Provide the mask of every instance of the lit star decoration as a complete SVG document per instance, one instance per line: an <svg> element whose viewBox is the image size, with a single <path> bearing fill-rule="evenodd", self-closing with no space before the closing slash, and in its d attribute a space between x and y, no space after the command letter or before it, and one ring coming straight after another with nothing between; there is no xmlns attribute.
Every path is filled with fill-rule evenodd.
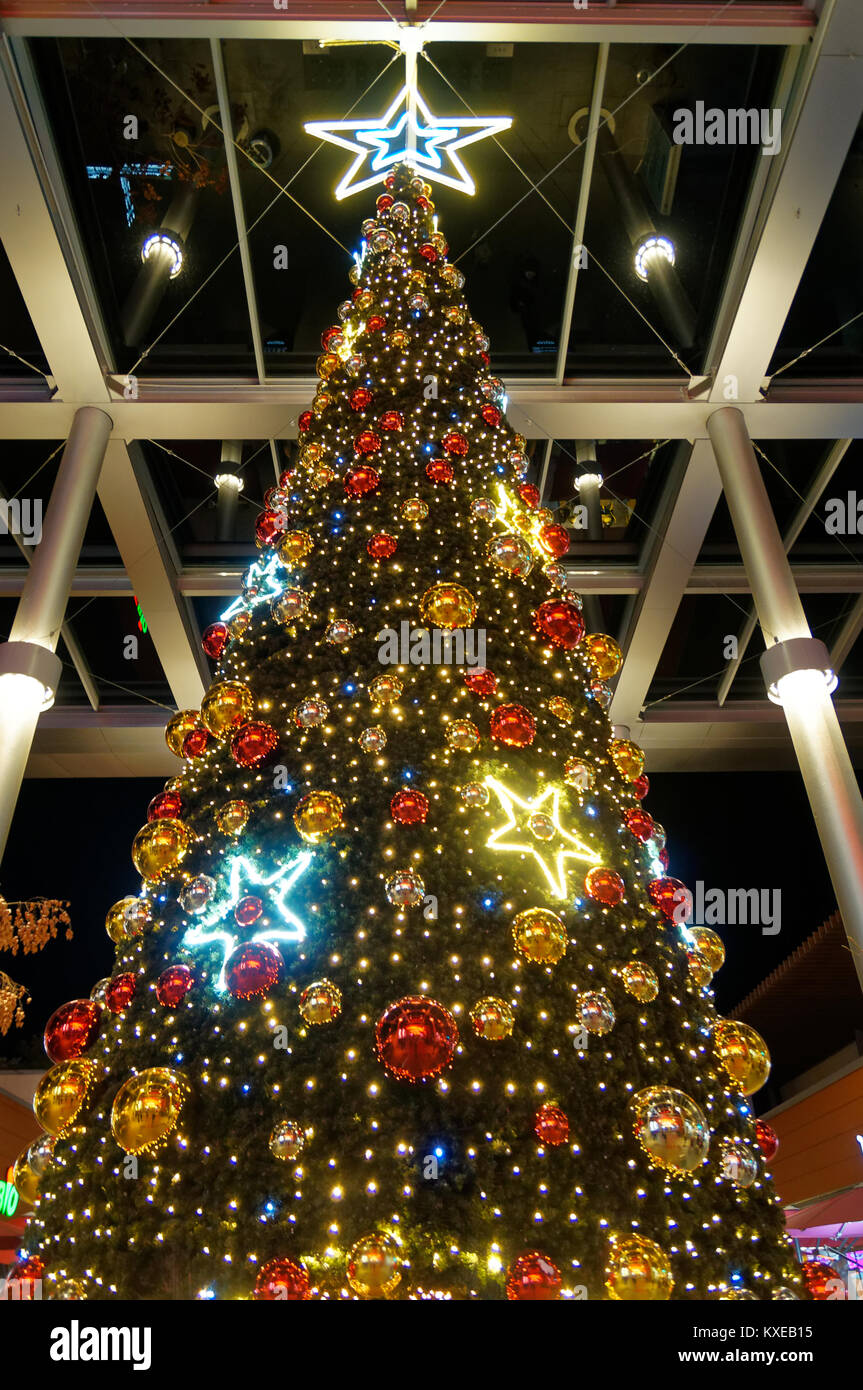
<svg viewBox="0 0 863 1390"><path fill-rule="evenodd" d="M283 568L278 556L272 556L266 562L256 561L250 566L246 580L250 586L257 586L257 593L248 592L244 597L236 598L220 617L220 621L226 622L237 613L255 605L279 596L285 587L283 581Z"/></svg>
<svg viewBox="0 0 863 1390"><path fill-rule="evenodd" d="M560 787L549 786L539 796L526 801L509 790L494 778L485 777L485 784L495 793L507 818L507 822L492 833L487 842L488 847L532 856L542 870L552 895L560 901L568 897L566 860L595 863L600 862L601 856L563 826L560 819L560 803L563 792ZM524 813L523 820L539 812L549 817L556 832L555 843L561 846L555 851L550 843L547 852L554 855L554 872L542 853L531 840L530 831L519 824L519 818L514 811L515 806ZM511 830L524 839L506 841Z"/></svg>
<svg viewBox="0 0 863 1390"><path fill-rule="evenodd" d="M228 870L228 896L217 901L211 910L202 915L187 932L183 941L183 947L193 947L221 941L224 946L221 970L215 987L220 994L225 988L225 962L240 941L288 941L298 943L305 939L306 931L304 924L288 907L285 900L289 892L308 867L314 856L310 851L303 851L292 860L280 866L270 875L262 874L254 863L244 856L231 857ZM244 932L235 922L226 920L242 898L256 889L266 889L272 906L257 922L253 932Z"/></svg>
<svg viewBox="0 0 863 1390"><path fill-rule="evenodd" d="M472 118L434 116L419 93L407 82L382 117L368 120L323 121L307 122L304 127L307 133L352 152L356 157L336 188L334 197L338 200L378 184L389 169L408 159L421 175L425 173L437 183L472 195L477 188L457 152L464 147L509 128L513 121L508 117ZM444 154L454 172L444 173Z"/></svg>

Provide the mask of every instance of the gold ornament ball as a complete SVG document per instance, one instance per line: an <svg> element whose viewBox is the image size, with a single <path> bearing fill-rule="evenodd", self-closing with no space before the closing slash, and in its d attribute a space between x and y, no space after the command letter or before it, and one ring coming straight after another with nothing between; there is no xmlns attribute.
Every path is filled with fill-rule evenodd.
<svg viewBox="0 0 863 1390"><path fill-rule="evenodd" d="M643 751L635 743L625 739L615 739L611 741L610 750L611 758L620 776L626 781L634 781L643 774L645 760Z"/></svg>
<svg viewBox="0 0 863 1390"><path fill-rule="evenodd" d="M170 751L179 758L183 757L183 743L187 734L200 727L200 721L198 711L194 710L185 710L177 713L168 722L165 732L165 738Z"/></svg>
<svg viewBox="0 0 863 1390"><path fill-rule="evenodd" d="M560 696L555 696L550 699L548 703L549 711L564 724L570 724L574 716L574 709L570 702L565 698Z"/></svg>
<svg viewBox="0 0 863 1390"><path fill-rule="evenodd" d="M714 1041L716 1052L732 1081L745 1096L751 1095L764 1085L770 1073L771 1061L767 1046L756 1030L747 1024L723 1018L717 1022L714 1028Z"/></svg>
<svg viewBox="0 0 863 1390"><path fill-rule="evenodd" d="M480 731L472 721L464 719L459 719L451 722L447 727L446 734L447 745L455 751L473 751L478 745L480 741Z"/></svg>
<svg viewBox="0 0 863 1390"><path fill-rule="evenodd" d="M564 765L564 780L567 785L580 792L587 792L592 790L595 784L595 776L593 770L584 762L575 758L568 758Z"/></svg>
<svg viewBox="0 0 863 1390"><path fill-rule="evenodd" d="M151 923L151 914L150 907L146 900L139 897L124 900L128 904L124 912L125 923L125 939L133 939L141 935Z"/></svg>
<svg viewBox="0 0 863 1390"><path fill-rule="evenodd" d="M385 1298L398 1287L402 1276L402 1262L398 1246L391 1236L379 1233L373 1233L363 1237L354 1244L348 1257L347 1274L349 1284L354 1291L367 1298Z"/></svg>
<svg viewBox="0 0 863 1390"><path fill-rule="evenodd" d="M639 1091L630 1102L635 1116L634 1131L639 1143L654 1163L677 1174L687 1174L699 1167L706 1160L710 1139L710 1130L705 1116L694 1100L682 1091L668 1087L652 1086Z"/></svg>
<svg viewBox="0 0 863 1390"><path fill-rule="evenodd" d="M305 843L316 844L334 832L343 822L345 808L342 799L334 793L327 791L312 791L304 797L298 805L293 816L295 826L300 837Z"/></svg>
<svg viewBox="0 0 863 1390"><path fill-rule="evenodd" d="M397 677L390 675L381 675L373 680L369 686L369 692L374 704L385 705L396 703L403 691L403 682Z"/></svg>
<svg viewBox="0 0 863 1390"><path fill-rule="evenodd" d="M534 837L542 842L547 842L554 838L556 833L554 822L551 817L541 812L534 812L529 817L527 822L529 831Z"/></svg>
<svg viewBox="0 0 863 1390"><path fill-rule="evenodd" d="M461 585L453 583L437 583L426 590L422 597L420 609L423 620L442 629L452 630L471 626L477 614L478 608L477 601L469 591Z"/></svg>
<svg viewBox="0 0 863 1390"><path fill-rule="evenodd" d="M215 817L218 829L224 834L239 835L244 829L248 821L250 813L250 808L248 803L242 800L233 800L226 803L217 810Z"/></svg>
<svg viewBox="0 0 863 1390"><path fill-rule="evenodd" d="M155 1066L129 1077L117 1092L112 1107L111 1128L115 1141L127 1154L153 1151L165 1141L175 1128L190 1090L183 1073L176 1069Z"/></svg>
<svg viewBox="0 0 863 1390"><path fill-rule="evenodd" d="M622 968L621 975L626 991L640 1002L650 1002L657 997L659 988L657 976L651 968L641 962L630 962Z"/></svg>
<svg viewBox="0 0 863 1390"><path fill-rule="evenodd" d="M726 956L724 944L721 938L715 931L703 926L694 926L689 928L689 932L694 944L694 949L705 962L711 973L716 973L724 963Z"/></svg>
<svg viewBox="0 0 863 1390"><path fill-rule="evenodd" d="M226 681L213 684L204 697L201 708L201 720L209 732L217 739L226 739L231 735L235 726L248 721L253 709L253 697L248 687L240 682Z"/></svg>
<svg viewBox="0 0 863 1390"><path fill-rule="evenodd" d="M402 518L412 523L417 523L425 519L428 515L428 504L420 498L409 498L401 505L401 514Z"/></svg>
<svg viewBox="0 0 863 1390"><path fill-rule="evenodd" d="M282 1161L293 1161L298 1157L305 1144L305 1132L302 1126L294 1120L281 1120L274 1128L269 1138L269 1148L274 1157Z"/></svg>
<svg viewBox="0 0 863 1390"><path fill-rule="evenodd" d="M712 972L704 959L695 950L687 951L688 971L690 978L698 988L706 988L712 982Z"/></svg>
<svg viewBox="0 0 863 1390"><path fill-rule="evenodd" d="M475 1004L470 1013L471 1022L477 1036L489 1041L499 1041L511 1035L514 1024L513 1010L505 1000L494 996L488 996L481 999Z"/></svg>
<svg viewBox="0 0 863 1390"><path fill-rule="evenodd" d="M191 842L191 835L184 823L175 819L161 819L150 822L139 831L134 840L132 850L133 863L143 879L148 882L155 882L163 875L175 869L183 861Z"/></svg>
<svg viewBox="0 0 863 1390"><path fill-rule="evenodd" d="M321 1025L331 1022L338 1017L341 1011L342 997L341 992L335 984L327 979L312 982L302 993L299 1002L299 1010L305 1022L311 1025Z"/></svg>
<svg viewBox="0 0 863 1390"><path fill-rule="evenodd" d="M637 1235L617 1239L613 1242L606 1272L607 1276L606 1287L612 1300L619 1301L668 1301L674 1286L669 1258L659 1245L646 1237Z"/></svg>
<svg viewBox="0 0 863 1390"><path fill-rule="evenodd" d="M76 1059L56 1064L41 1078L36 1090L33 1103L34 1112L38 1121L49 1134L56 1137L65 1134L77 1118L85 1102L96 1073L95 1063L85 1059Z"/></svg>
<svg viewBox="0 0 863 1390"><path fill-rule="evenodd" d="M289 567L300 564L313 549L313 542L311 537L306 531L293 531L285 534L278 546L278 550L281 560Z"/></svg>
<svg viewBox="0 0 863 1390"><path fill-rule="evenodd" d="M584 642L587 652L599 679L604 680L610 679L619 672L622 662L622 652L617 642L610 636L600 633L594 633L585 635Z"/></svg>
<svg viewBox="0 0 863 1390"><path fill-rule="evenodd" d="M556 914L547 909L538 907L524 910L515 917L512 924L512 932L516 948L529 962L554 965L565 955L568 944L567 932L563 922Z"/></svg>
<svg viewBox="0 0 863 1390"><path fill-rule="evenodd" d="M122 941L128 939L128 935L126 915L127 910L139 903L140 899L133 896L129 896L120 900L111 907L106 915L105 926L106 931L112 941L118 944Z"/></svg>
<svg viewBox="0 0 863 1390"><path fill-rule="evenodd" d="M460 792L461 800L465 806L474 809L486 806L491 798L488 788L480 783L472 782L462 785Z"/></svg>
<svg viewBox="0 0 863 1390"><path fill-rule="evenodd" d="M21 1199L29 1204L35 1204L39 1197L39 1184L47 1171L53 1158L54 1140L50 1135L44 1135L31 1143L18 1157L15 1163L13 1173L13 1183Z"/></svg>
<svg viewBox="0 0 863 1390"><path fill-rule="evenodd" d="M236 639L241 638L249 626L251 621L251 614L246 610L241 610L232 617L227 624L231 638Z"/></svg>

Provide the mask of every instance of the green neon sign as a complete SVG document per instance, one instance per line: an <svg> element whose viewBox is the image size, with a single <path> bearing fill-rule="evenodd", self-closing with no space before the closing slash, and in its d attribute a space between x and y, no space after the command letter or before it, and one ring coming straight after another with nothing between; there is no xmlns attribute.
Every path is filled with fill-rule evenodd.
<svg viewBox="0 0 863 1390"><path fill-rule="evenodd" d="M19 1195L13 1180L13 1166L11 1165L7 1168L6 1181L0 1181L0 1216L12 1217L16 1212L19 1201Z"/></svg>

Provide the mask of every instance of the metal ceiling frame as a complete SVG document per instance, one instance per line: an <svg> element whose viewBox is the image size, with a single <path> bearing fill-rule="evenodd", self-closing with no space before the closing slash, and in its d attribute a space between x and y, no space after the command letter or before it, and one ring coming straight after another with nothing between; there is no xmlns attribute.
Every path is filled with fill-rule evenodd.
<svg viewBox="0 0 863 1390"><path fill-rule="evenodd" d="M196 639L190 597L235 593L242 570L239 565L181 566L170 544L168 525L135 457L138 439L269 439L278 472L277 441L296 436L296 416L314 394L315 378L267 379L236 156L222 43L228 39L383 38L394 32L374 0L291 0L290 11L273 18L271 4L173 5L134 15L121 3L0 2L0 127L0 177L7 195L0 205L0 234L51 369L44 387L9 377L0 384L0 438L61 440L81 404L99 405L115 423L99 492L127 574L105 567L79 567L72 594L138 593L175 700L181 707L198 703L208 674ZM659 376L653 379L565 379L566 347L577 287L577 265L570 263L556 370L550 378L508 380L509 421L527 437L545 441L540 480L546 485L554 439L667 439L681 441L677 458L638 565L570 563L570 582L586 592L630 595L624 638L627 657L611 709L616 723L627 723L648 749L675 746L691 766L740 738L752 749L753 729L785 729L766 706L665 703L640 722L642 707L681 599L686 594L750 592L742 566L696 564L720 489L706 428L712 410L734 398L754 439L846 440L863 436L863 381L766 380L770 362L863 109L855 52L863 51L863 17L858 0L775 6L746 4L718 16L716 4L597 5L578 12L568 3L464 5L452 0L427 27L427 42L591 43L599 46L572 247L583 235L609 43L773 44L785 47L774 100L784 110L782 155L759 161L737 236L703 377ZM217 90L258 381L139 378L137 399L126 399L111 360L109 344L25 43L26 36L112 35L142 38L198 37L209 40ZM863 626L863 568L838 564L794 566L800 592L860 592L834 645L843 660ZM57 737L103 720L97 759L111 762L113 734L148 727L165 713L101 710L88 725L74 707L51 711L40 726L58 762ZM24 573L0 568L0 594L16 594ZM404 6L407 21L423 23L434 8L424 0ZM839 702L843 718L863 724L854 702ZM47 750L38 734L33 767ZM693 727L713 731L692 739Z"/></svg>

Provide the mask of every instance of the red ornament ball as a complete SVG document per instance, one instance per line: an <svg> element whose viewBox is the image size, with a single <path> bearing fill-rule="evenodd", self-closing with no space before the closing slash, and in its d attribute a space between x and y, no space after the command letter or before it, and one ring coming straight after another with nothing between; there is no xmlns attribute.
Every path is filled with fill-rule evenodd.
<svg viewBox="0 0 863 1390"><path fill-rule="evenodd" d="M349 396L349 404L352 410L359 412L369 407L372 403L374 398L372 391L364 387L356 387Z"/></svg>
<svg viewBox="0 0 863 1390"><path fill-rule="evenodd" d="M567 650L574 648L584 635L584 622L580 611L575 605L563 599L545 601L533 614L534 627L554 645Z"/></svg>
<svg viewBox="0 0 863 1390"><path fill-rule="evenodd" d="M397 548L397 538L387 533L377 533L368 542L366 548L371 558L378 561L391 558Z"/></svg>
<svg viewBox="0 0 863 1390"><path fill-rule="evenodd" d="M756 1136L759 1147L765 1160L769 1162L775 1157L779 1147L779 1137L775 1130L766 1122L759 1119L756 1123Z"/></svg>
<svg viewBox="0 0 863 1390"><path fill-rule="evenodd" d="M259 897L252 895L246 895L239 899L234 909L234 916L237 924L243 927L251 927L263 914L263 902Z"/></svg>
<svg viewBox="0 0 863 1390"><path fill-rule="evenodd" d="M159 819L176 819L181 817L182 811L182 800L178 792L165 792L159 794L150 801L147 811L147 822Z"/></svg>
<svg viewBox="0 0 863 1390"><path fill-rule="evenodd" d="M386 318L378 313L370 316L366 323L366 331L372 333L383 330L386 326Z"/></svg>
<svg viewBox="0 0 863 1390"><path fill-rule="evenodd" d="M205 630L202 637L202 647L205 653L214 660L218 660L222 654L229 638L229 633L227 625L221 622L216 622L208 626Z"/></svg>
<svg viewBox="0 0 863 1390"><path fill-rule="evenodd" d="M468 451L468 441L465 435L458 431L449 431L442 439L442 447L448 453L461 457L465 456Z"/></svg>
<svg viewBox="0 0 863 1390"><path fill-rule="evenodd" d="M681 881L671 876L652 880L648 886L648 896L653 904L659 908L667 920L681 924L686 920L687 906L691 905L692 895Z"/></svg>
<svg viewBox="0 0 863 1390"><path fill-rule="evenodd" d="M28 1258L20 1260L13 1265L8 1277L8 1282L5 1292L5 1297L28 1301L35 1298L40 1291L34 1286L44 1279L45 1267L43 1260L37 1254Z"/></svg>
<svg viewBox="0 0 863 1390"><path fill-rule="evenodd" d="M824 1261L812 1259L803 1262L802 1271L805 1287L814 1301L825 1301L847 1299L844 1283L837 1269Z"/></svg>
<svg viewBox="0 0 863 1390"><path fill-rule="evenodd" d="M357 435L354 441L354 450L357 454L368 455L374 454L380 451L381 447L381 438L375 431L367 430L363 430Z"/></svg>
<svg viewBox="0 0 863 1390"><path fill-rule="evenodd" d="M111 978L104 990L104 996L105 1004L111 1012L118 1014L123 1012L128 1006L137 991L137 975L133 972L124 972Z"/></svg>
<svg viewBox="0 0 863 1390"><path fill-rule="evenodd" d="M556 559L560 558L568 551L570 543L569 535L563 526L555 524L550 524L541 528L539 537L544 549Z"/></svg>
<svg viewBox="0 0 863 1390"><path fill-rule="evenodd" d="M400 1079L415 1083L437 1075L452 1061L459 1038L456 1021L447 1009L435 1001L424 996L408 996L390 1005L378 1021L376 1027L376 1046L379 1059L390 1073Z"/></svg>
<svg viewBox="0 0 863 1390"><path fill-rule="evenodd" d="M541 1145L558 1146L563 1144L567 1141L569 1134L569 1122L566 1114L558 1105L551 1103L545 1103L540 1107L535 1116L534 1131Z"/></svg>
<svg viewBox="0 0 863 1390"><path fill-rule="evenodd" d="M358 497L376 491L380 484L380 475L377 470L367 464L350 470L345 476L343 485L345 494L349 497Z"/></svg>
<svg viewBox="0 0 863 1390"><path fill-rule="evenodd" d="M381 194L376 200L376 207L378 211L383 212L393 205L394 199L390 194Z"/></svg>
<svg viewBox="0 0 863 1390"><path fill-rule="evenodd" d="M185 735L182 745L182 752L185 759L194 759L202 756L209 746L210 736L207 730L203 728L195 728Z"/></svg>
<svg viewBox="0 0 863 1390"><path fill-rule="evenodd" d="M306 410L301 413L298 419L298 425L299 431L303 433L308 431L311 425L313 418L313 414L311 410Z"/></svg>
<svg viewBox="0 0 863 1390"><path fill-rule="evenodd" d="M496 742L515 747L529 746L533 741L536 729L535 720L528 710L518 704L505 704L497 707L490 718L490 732Z"/></svg>
<svg viewBox="0 0 863 1390"><path fill-rule="evenodd" d="M558 1299L562 1281L560 1272L554 1263L541 1251L532 1250L520 1254L508 1270L506 1280L506 1296L509 1301L549 1301Z"/></svg>
<svg viewBox="0 0 863 1390"><path fill-rule="evenodd" d="M388 410L383 413L378 422L381 429L387 431L401 431L404 427L404 417L402 413L396 410Z"/></svg>
<svg viewBox="0 0 863 1390"><path fill-rule="evenodd" d="M426 474L430 480L434 483L448 484L452 482L454 475L454 471L451 465L445 459L433 459L426 466Z"/></svg>
<svg viewBox="0 0 863 1390"><path fill-rule="evenodd" d="M438 256L437 250L432 244L427 242L420 245L419 250L419 255L429 263L433 263L437 260Z"/></svg>
<svg viewBox="0 0 863 1390"><path fill-rule="evenodd" d="M228 990L233 997L245 999L268 993L280 980L284 965L283 958L275 946L267 942L259 941L244 944L235 949L227 959L225 967L225 979Z"/></svg>
<svg viewBox="0 0 863 1390"><path fill-rule="evenodd" d="M321 343L324 350L328 349L331 342L335 337L342 337L344 330L341 325L328 327L321 335Z"/></svg>
<svg viewBox="0 0 863 1390"><path fill-rule="evenodd" d="M584 883L585 890L590 897L603 904L609 906L617 904L624 897L625 887L623 879L616 871L603 867L594 867L587 873Z"/></svg>
<svg viewBox="0 0 863 1390"><path fill-rule="evenodd" d="M497 678L491 671L484 667L476 667L467 669L464 675L464 683L471 692L484 698L494 694L497 689Z"/></svg>
<svg viewBox="0 0 863 1390"><path fill-rule="evenodd" d="M46 1053L52 1062L57 1063L82 1057L95 1040L99 1031L102 1009L95 1000L76 1000L59 1007L50 1017L46 1026L43 1039Z"/></svg>
<svg viewBox="0 0 863 1390"><path fill-rule="evenodd" d="M432 206L430 199L421 193L416 199L416 206L424 210L430 210Z"/></svg>
<svg viewBox="0 0 863 1390"><path fill-rule="evenodd" d="M521 483L517 490L520 499L529 510L533 510L538 507L540 500L540 494L538 489L535 485L527 483Z"/></svg>
<svg viewBox="0 0 863 1390"><path fill-rule="evenodd" d="M258 1274L253 1294L254 1299L265 1301L302 1301L311 1299L311 1284L309 1275L302 1263L286 1258L276 1258L264 1264Z"/></svg>
<svg viewBox="0 0 863 1390"><path fill-rule="evenodd" d="M428 798L418 791L403 790L396 793L391 800L390 807L393 820L400 824L411 824L422 823L426 822L429 806Z"/></svg>
<svg viewBox="0 0 863 1390"><path fill-rule="evenodd" d="M253 767L262 765L278 746L279 738L276 730L270 724L260 721L252 721L241 725L234 734L231 740L231 752L236 763L243 767Z"/></svg>
<svg viewBox="0 0 863 1390"><path fill-rule="evenodd" d="M286 518L284 513L268 509L258 514L255 524L256 543L261 547L270 545L280 537L285 531Z"/></svg>
<svg viewBox="0 0 863 1390"><path fill-rule="evenodd" d="M161 973L156 983L156 995L159 1003L166 1007L174 1008L180 1004L193 986L194 978L191 968L184 964L177 964L169 967Z"/></svg>
<svg viewBox="0 0 863 1390"><path fill-rule="evenodd" d="M485 403L481 409L481 416L486 423L492 426L498 426L502 418L501 411L494 405L490 403Z"/></svg>
<svg viewBox="0 0 863 1390"><path fill-rule="evenodd" d="M657 856L663 868L667 870L670 860L669 853L667 847L663 847L659 852Z"/></svg>
<svg viewBox="0 0 863 1390"><path fill-rule="evenodd" d="M646 774L642 774L629 784L639 800L643 800L646 796L649 790L649 779Z"/></svg>
<svg viewBox="0 0 863 1390"><path fill-rule="evenodd" d="M633 835L644 844L653 837L655 827L651 816L640 808L629 809L624 813L623 820Z"/></svg>

